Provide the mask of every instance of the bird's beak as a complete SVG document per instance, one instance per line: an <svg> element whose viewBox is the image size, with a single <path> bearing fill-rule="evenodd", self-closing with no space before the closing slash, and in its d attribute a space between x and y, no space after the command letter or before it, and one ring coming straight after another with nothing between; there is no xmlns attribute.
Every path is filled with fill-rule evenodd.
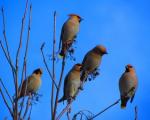
<svg viewBox="0 0 150 120"><path fill-rule="evenodd" d="M107 50L104 54L108 54Z"/></svg>
<svg viewBox="0 0 150 120"><path fill-rule="evenodd" d="M80 18L79 22L83 21L85 19L81 18Z"/></svg>

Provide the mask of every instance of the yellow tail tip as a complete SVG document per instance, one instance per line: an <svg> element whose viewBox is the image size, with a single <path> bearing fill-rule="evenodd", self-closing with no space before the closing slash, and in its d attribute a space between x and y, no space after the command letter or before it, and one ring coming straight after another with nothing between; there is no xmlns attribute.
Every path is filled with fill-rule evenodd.
<svg viewBox="0 0 150 120"><path fill-rule="evenodd" d="M121 109L125 109L126 107L127 106L121 105Z"/></svg>
<svg viewBox="0 0 150 120"><path fill-rule="evenodd" d="M59 54L58 57L58 58L63 59L61 58L65 57Z"/></svg>

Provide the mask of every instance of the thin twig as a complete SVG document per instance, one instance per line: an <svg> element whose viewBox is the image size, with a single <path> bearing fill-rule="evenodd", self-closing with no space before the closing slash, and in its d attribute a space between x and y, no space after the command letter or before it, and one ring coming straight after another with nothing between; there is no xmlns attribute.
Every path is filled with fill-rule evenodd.
<svg viewBox="0 0 150 120"><path fill-rule="evenodd" d="M1 40L0 41L0 45L5 56L7 61L9 64L12 70L12 71L14 82L15 84L15 70L14 66L13 66L11 61L10 60L4 47ZM12 104L12 105L14 109L14 104ZM13 117L14 117L14 116L13 115Z"/></svg>
<svg viewBox="0 0 150 120"><path fill-rule="evenodd" d="M9 58L7 54L7 52L4 47L4 44L3 46L1 39L0 41L0 45L5 56L7 60L13 71L15 71L15 69L11 62L10 62Z"/></svg>
<svg viewBox="0 0 150 120"><path fill-rule="evenodd" d="M11 59L10 55L8 42L6 34L5 20L4 10L3 6L2 9L1 12L2 10L3 24L3 33L4 39L6 46L6 53L8 57L8 59L7 59L11 67L13 76L15 80L15 78L14 75L15 77L15 71L14 66Z"/></svg>
<svg viewBox="0 0 150 120"><path fill-rule="evenodd" d="M0 39L0 44L4 54L9 64L10 64L10 62L6 51L3 44L2 45L2 41Z"/></svg>
<svg viewBox="0 0 150 120"><path fill-rule="evenodd" d="M21 106L19 114L20 117L23 109L24 104L25 96L24 96L20 104ZM23 94L26 94L26 91L28 82L26 82L25 87L25 93ZM22 89L22 85L21 83L20 91L19 96L20 94ZM26 74L26 70L25 69L25 74ZM26 69L26 68L27 67L23 68ZM26 66L26 65L25 64L25 66ZM26 80L26 77L25 78ZM27 80L28 80L28 79L27 78ZM25 75L25 76L26 76L26 75Z"/></svg>
<svg viewBox="0 0 150 120"><path fill-rule="evenodd" d="M46 61L45 58L44 54L43 49L45 45L45 43L42 44L40 50L41 48L42 58L43 56L43 61L45 65L50 77L56 88L58 89L58 87L56 83L53 78L52 74L49 69Z"/></svg>
<svg viewBox="0 0 150 120"><path fill-rule="evenodd" d="M54 13L54 26L53 31L54 29L53 34L53 49L52 58L53 56L52 61L53 61L52 66L53 70L52 68L53 77L54 81L56 81L55 70L55 58L56 60L55 55L56 41L56 10ZM52 81L52 85L51 98L51 116L53 116L54 108L53 109L54 103L54 84Z"/></svg>
<svg viewBox="0 0 150 120"><path fill-rule="evenodd" d="M24 120L28 112L29 108L31 104L30 102L31 96L29 96L27 102L26 108L23 116L23 120Z"/></svg>
<svg viewBox="0 0 150 120"><path fill-rule="evenodd" d="M62 67L61 71L60 78L57 91L56 93L55 102L54 110L53 117L52 119L55 120L57 108L58 102L58 98L61 86L62 82L63 75L65 66L65 57L64 55L62 62Z"/></svg>
<svg viewBox="0 0 150 120"><path fill-rule="evenodd" d="M117 102L115 102L109 106L98 113L89 119L87 120L91 120L97 117L103 113L110 108L114 106L119 103L121 99L119 98L119 99L115 101ZM127 97L128 95L129 94L135 90L135 88L133 86L126 94Z"/></svg>
<svg viewBox="0 0 150 120"><path fill-rule="evenodd" d="M0 77L0 82L2 85L6 93L12 104L13 104L13 102L9 92L8 91L3 82Z"/></svg>
<svg viewBox="0 0 150 120"><path fill-rule="evenodd" d="M70 108L73 101L73 99L71 102L67 104L67 105L60 113L56 119L57 120L59 120L65 112L69 110L69 108Z"/></svg>
<svg viewBox="0 0 150 120"><path fill-rule="evenodd" d="M27 88L28 82L27 72L26 65L26 61L25 64L25 68L24 66L25 70L25 78L26 80L25 85L25 89L23 99L21 103L21 106L19 114L19 115L21 119L22 109L23 111L24 102L26 95Z"/></svg>
<svg viewBox="0 0 150 120"><path fill-rule="evenodd" d="M20 38L19 45L17 51L16 57L16 61L17 63L20 51L22 44L22 39L24 28L25 20L28 6L28 0L26 1L26 5L23 17L22 16L22 21L20 34Z"/></svg>
<svg viewBox="0 0 150 120"><path fill-rule="evenodd" d="M105 112L105 111L119 103L121 99L119 99L112 104L98 113L91 118L87 120L92 120L101 114Z"/></svg>
<svg viewBox="0 0 150 120"><path fill-rule="evenodd" d="M31 106L29 114L28 119L29 120L30 120L32 109L32 103Z"/></svg>
<svg viewBox="0 0 150 120"><path fill-rule="evenodd" d="M12 66L13 66L10 55L8 41L6 35L6 31L5 22L4 9L2 6L2 10L3 24L3 31L4 39L6 46L7 53L9 60L10 61Z"/></svg>
<svg viewBox="0 0 150 120"><path fill-rule="evenodd" d="M70 115L68 114L70 114L68 110L67 112L67 116L68 120L72 120L70 118Z"/></svg>
<svg viewBox="0 0 150 120"><path fill-rule="evenodd" d="M24 77L24 72L26 72L26 67L27 57L28 47L30 35L30 31L31 21L31 15L32 9L32 5L30 5L29 17L28 30L27 39L25 52L23 64L22 72L21 81L19 95L20 93L22 88ZM21 114L24 102L24 97L21 103L21 108L19 114L20 116ZM26 91L28 82L26 82L26 87L25 85L26 90L25 88L25 93L26 95ZM28 78L26 76L25 74L25 78Z"/></svg>
<svg viewBox="0 0 150 120"><path fill-rule="evenodd" d="M4 95L1 89L1 86L0 88L0 92L4 101L4 102L10 113L13 119L13 115L14 116L12 111Z"/></svg>
<svg viewBox="0 0 150 120"><path fill-rule="evenodd" d="M11 67L14 81L15 84L15 72L14 74L15 70L15 69L12 64L8 57L7 53L3 45L1 39L0 41L0 45L5 56L8 62ZM14 109L14 104L12 104L13 106Z"/></svg>
<svg viewBox="0 0 150 120"><path fill-rule="evenodd" d="M135 120L138 120L138 109L136 105L135 108Z"/></svg>
<svg viewBox="0 0 150 120"><path fill-rule="evenodd" d="M26 69L24 69L27 59L28 46L30 37L30 33L31 19L32 5L30 5L29 18L28 30L27 39L25 52L24 57L23 66L22 71L21 84L22 85L24 79L23 74L24 76L24 70ZM22 87L22 86L21 85L21 87Z"/></svg>
<svg viewBox="0 0 150 120"><path fill-rule="evenodd" d="M84 118L85 116L87 120L89 117L87 116L91 115L89 116L93 116L94 115L91 111L87 110L81 110L73 116L72 120L76 120L78 115L80 115L80 120L82 120L84 115ZM89 115L86 115L84 112L87 112L89 114Z"/></svg>
<svg viewBox="0 0 150 120"><path fill-rule="evenodd" d="M22 39L24 28L26 15L28 6L28 0L26 2L26 4L24 14L22 18L22 22L21 26L20 37L19 45L17 50L16 59L16 73L15 88L16 98L18 98L18 71L19 65L18 67L19 59L19 54L21 49L22 43ZM18 118L18 99L16 99L15 104L15 119L17 120Z"/></svg>

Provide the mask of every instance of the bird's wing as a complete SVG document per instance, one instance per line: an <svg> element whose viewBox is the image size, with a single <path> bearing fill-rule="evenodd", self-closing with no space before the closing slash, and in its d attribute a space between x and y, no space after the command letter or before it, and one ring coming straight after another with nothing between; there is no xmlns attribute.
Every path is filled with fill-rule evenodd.
<svg viewBox="0 0 150 120"><path fill-rule="evenodd" d="M83 66L85 64L90 53L90 50L85 56L82 62Z"/></svg>
<svg viewBox="0 0 150 120"><path fill-rule="evenodd" d="M67 23L64 23L62 28L61 33L59 44L59 50L60 52L62 41L62 39L64 34L65 24Z"/></svg>
<svg viewBox="0 0 150 120"><path fill-rule="evenodd" d="M64 92L63 90L64 94L64 97L66 97L66 89L68 82L69 76L69 72L65 78L64 83Z"/></svg>
<svg viewBox="0 0 150 120"><path fill-rule="evenodd" d="M119 80L119 86L120 94L122 95L127 91L126 88L126 82L125 78L126 74L125 76L126 73L123 73Z"/></svg>
<svg viewBox="0 0 150 120"><path fill-rule="evenodd" d="M27 83L28 91L31 91L33 88L34 83L35 81L34 82L35 78L34 75L30 75L27 79L28 82Z"/></svg>

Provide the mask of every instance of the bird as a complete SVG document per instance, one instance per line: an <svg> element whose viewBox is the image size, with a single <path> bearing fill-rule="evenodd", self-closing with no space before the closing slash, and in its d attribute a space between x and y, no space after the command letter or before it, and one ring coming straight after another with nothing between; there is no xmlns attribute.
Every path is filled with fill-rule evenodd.
<svg viewBox="0 0 150 120"><path fill-rule="evenodd" d="M59 100L57 101L59 102L63 102L61 101L67 100L68 103L70 103L73 98L74 100L77 94L81 83L80 78L80 72L82 68L82 64L78 63L77 64L76 63L68 73L65 78L64 83L63 97Z"/></svg>
<svg viewBox="0 0 150 120"><path fill-rule="evenodd" d="M119 86L121 101L121 106L122 110L124 108L126 108L127 103L130 98L131 100L130 99L131 104L134 98L135 94L135 93L137 89L138 81L135 71L134 67L130 64L127 64L125 67L125 71L120 78L119 82Z"/></svg>
<svg viewBox="0 0 150 120"><path fill-rule="evenodd" d="M20 93L18 96L18 100L19 99L25 96L29 96L37 92L38 88L39 89L41 85L41 79L42 73L43 73L41 68L37 68L39 69L34 70L32 74L26 78L27 79L23 81L22 86L20 85L19 89Z"/></svg>
<svg viewBox="0 0 150 120"><path fill-rule="evenodd" d="M82 66L83 64L82 68L81 79L82 82L86 81L86 80L88 76L88 75L95 71L100 65L102 60L102 57L104 54L108 54L106 48L102 45L98 45L96 46L91 50L88 52L87 53L84 58L82 62ZM81 87L83 90L82 86Z"/></svg>
<svg viewBox="0 0 150 120"><path fill-rule="evenodd" d="M69 18L68 19L63 25L61 31L61 33L59 45L59 51L60 51L59 55L62 57L63 57L67 54L66 53L71 46L77 36L77 34L79 31L79 26L81 21L83 20L79 15L75 14L69 14ZM60 50L61 48L61 52Z"/></svg>

